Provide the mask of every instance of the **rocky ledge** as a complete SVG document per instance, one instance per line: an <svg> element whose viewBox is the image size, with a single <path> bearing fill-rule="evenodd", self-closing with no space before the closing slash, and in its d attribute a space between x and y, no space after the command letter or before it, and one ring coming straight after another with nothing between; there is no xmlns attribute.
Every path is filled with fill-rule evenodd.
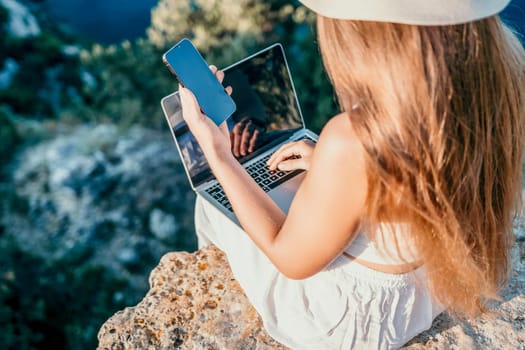
<svg viewBox="0 0 525 350"><path fill-rule="evenodd" d="M162 258L160 264L152 271L149 281L151 289L139 304L118 312L103 325L98 334L99 350L120 349L285 349L265 332L260 319L232 275L226 259L219 249L211 246L191 254L183 252L169 253ZM525 237L522 222L518 227L516 244L513 250L513 269L508 287L503 294L503 302L494 305L492 314L484 315L468 322L461 322L442 315L436 319L432 328L421 334L406 345L404 349L525 349Z"/></svg>
<svg viewBox="0 0 525 350"><path fill-rule="evenodd" d="M271 338L264 330L260 319L254 308L250 305L242 290L234 278L224 255L219 249L209 246L192 254L181 252L166 254L151 274L149 280L151 288L145 297L137 306L128 308L117 313L104 324L99 333L99 349L224 349L286 349Z"/></svg>

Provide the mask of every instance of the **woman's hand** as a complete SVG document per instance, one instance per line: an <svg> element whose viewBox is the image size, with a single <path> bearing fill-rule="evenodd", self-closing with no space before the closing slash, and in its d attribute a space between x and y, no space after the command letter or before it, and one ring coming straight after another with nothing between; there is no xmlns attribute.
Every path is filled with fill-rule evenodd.
<svg viewBox="0 0 525 350"><path fill-rule="evenodd" d="M278 149L270 158L267 163L270 170L274 170L278 169L282 171L290 171L299 169L308 170L310 165L311 156L313 152L315 145L312 141L304 139L305 140L296 141L285 144Z"/></svg>
<svg viewBox="0 0 525 350"><path fill-rule="evenodd" d="M184 119L190 130L197 140L206 157L216 154L231 154L230 138L226 121L218 126L207 116L203 114L194 95L189 89L179 86L179 91ZM221 84L224 77L224 72L220 71L214 66L210 66L210 70L214 73ZM230 95L233 89L229 86L224 89Z"/></svg>

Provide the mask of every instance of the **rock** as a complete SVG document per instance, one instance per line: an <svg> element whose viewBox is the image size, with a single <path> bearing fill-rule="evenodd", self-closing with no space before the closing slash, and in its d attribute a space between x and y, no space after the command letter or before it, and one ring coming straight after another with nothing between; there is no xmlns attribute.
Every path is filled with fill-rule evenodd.
<svg viewBox="0 0 525 350"><path fill-rule="evenodd" d="M285 349L265 332L260 319L235 280L224 256L216 247L208 246L193 254L183 253L167 253L150 275L150 290L138 305L119 311L102 326L98 334L99 350L124 349ZM445 314L440 315L435 321L431 329L421 334L405 345L404 349L525 349L525 245L523 239L518 239L513 251L514 263L509 285L503 295L504 301L494 306L492 314L483 315L469 322L454 320ZM518 225L517 231L522 230L523 225ZM524 237L520 232L517 237Z"/></svg>
<svg viewBox="0 0 525 350"><path fill-rule="evenodd" d="M194 198L175 146L168 131L158 132L136 126L124 131L111 123L70 128L61 125L53 139L21 148L21 152L12 161L10 178L10 195L5 205L0 207L0 219L5 235L11 237L20 247L49 261L68 261L80 264L93 264L103 266L119 277L124 278L130 282L130 289L136 291L136 297L141 297L147 287L145 277L162 255L171 250L195 250L196 241L193 231L193 216Z"/></svg>
<svg viewBox="0 0 525 350"><path fill-rule="evenodd" d="M256 312L247 300L240 287L233 277L223 253L212 245L192 254L183 252L166 254L161 260L159 265L152 271L149 280L151 288L144 299L137 306L128 308L117 313L102 326L98 336L100 350L113 349L249 349L286 349L275 341L264 331L261 321Z"/></svg>
<svg viewBox="0 0 525 350"><path fill-rule="evenodd" d="M444 314L440 315L434 322L433 327L429 330L419 335L406 345L404 349L408 350L425 349L448 349L452 348L459 349L525 349L525 291L522 294L504 302L492 309L493 314L486 314L468 322L461 322L452 320L448 315Z"/></svg>
<svg viewBox="0 0 525 350"><path fill-rule="evenodd" d="M117 253L117 259L123 263L123 264L132 266L137 264L140 262L140 258L136 251L130 248L125 248L121 250L121 251Z"/></svg>
<svg viewBox="0 0 525 350"><path fill-rule="evenodd" d="M3 67L1 71L0 69L0 90L4 90L10 87L11 83L12 83L13 79L18 72L20 67L19 66L19 65L15 60L11 58L7 58L3 64Z"/></svg>
<svg viewBox="0 0 525 350"><path fill-rule="evenodd" d="M9 11L9 20L7 27L10 35L17 38L25 38L40 35L41 30L37 20L27 7L20 2L15 0L0 0L0 5Z"/></svg>
<svg viewBox="0 0 525 350"><path fill-rule="evenodd" d="M83 83L86 87L88 90L93 91L97 89L98 85L97 81L93 74L84 69L82 69L80 75L80 77Z"/></svg>
<svg viewBox="0 0 525 350"><path fill-rule="evenodd" d="M76 57L80 55L81 51L81 47L78 45L63 45L61 49L62 53L66 56Z"/></svg>
<svg viewBox="0 0 525 350"><path fill-rule="evenodd" d="M151 211L149 221L149 227L151 232L158 238L163 241L173 241L177 230L178 229L175 217L157 208L156 208Z"/></svg>

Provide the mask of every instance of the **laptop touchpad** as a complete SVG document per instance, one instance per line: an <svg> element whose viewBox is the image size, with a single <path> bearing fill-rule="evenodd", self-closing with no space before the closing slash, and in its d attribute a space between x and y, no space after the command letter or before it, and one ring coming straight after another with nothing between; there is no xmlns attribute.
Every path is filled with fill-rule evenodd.
<svg viewBox="0 0 525 350"><path fill-rule="evenodd" d="M270 196L283 211L287 214L291 203L299 186L304 178L306 172L302 172L286 182L281 184L277 187L268 193Z"/></svg>

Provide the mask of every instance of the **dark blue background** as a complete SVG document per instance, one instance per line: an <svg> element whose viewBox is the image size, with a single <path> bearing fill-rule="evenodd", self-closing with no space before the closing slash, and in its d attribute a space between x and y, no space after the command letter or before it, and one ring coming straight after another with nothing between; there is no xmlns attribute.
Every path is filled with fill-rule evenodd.
<svg viewBox="0 0 525 350"><path fill-rule="evenodd" d="M133 39L144 35L150 21L150 10L157 4L158 0L135 0L131 1L113 0L46 0L45 5L52 18L70 27L72 31L78 34L103 43L116 43L126 39ZM525 31L525 0L513 0L502 14L502 18L517 31L521 33L521 39L524 43Z"/></svg>
<svg viewBox="0 0 525 350"><path fill-rule="evenodd" d="M145 29L150 25L150 10L157 4L158 0L129 0L125 1L119 0L45 0L44 6L51 18L60 23L65 25L74 33L99 42L107 44L120 42L126 39L134 39L145 35Z"/></svg>
<svg viewBox="0 0 525 350"><path fill-rule="evenodd" d="M505 10L501 14L502 19L511 27L517 32L519 33L521 42L525 44L525 0L513 0ZM489 1L485 0L483 1Z"/></svg>

